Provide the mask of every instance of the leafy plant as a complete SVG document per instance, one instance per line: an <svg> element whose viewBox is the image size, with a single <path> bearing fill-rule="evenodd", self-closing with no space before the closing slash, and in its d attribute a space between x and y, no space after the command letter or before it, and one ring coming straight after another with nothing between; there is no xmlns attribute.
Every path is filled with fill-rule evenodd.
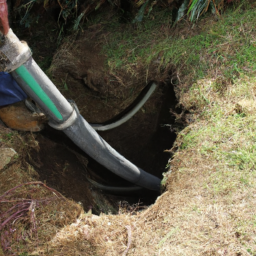
<svg viewBox="0 0 256 256"><path fill-rule="evenodd" d="M120 0L88 0L84 1L74 0L33 0L29 1L25 0L16 0L14 4L14 11L20 14L20 24L25 25L25 27L30 27L34 22L38 22L39 16L33 13L33 8L36 4L37 8L42 6L44 10L59 10L58 22L61 29L63 23L66 26L73 22L73 29L75 30L79 29L79 26L84 19L86 17L92 13L99 10L104 5L108 4L117 10L121 10L125 12L122 8ZM132 23L141 23L144 17L149 15L155 6L159 6L168 10L174 10L176 13L175 23L182 19L186 15L188 15L191 21L197 20L201 15L209 10L218 14L224 9L224 4L233 2L233 0L227 0L227 3L222 0L188 0L178 1L178 5L173 1L164 0L160 1L154 0L130 0L129 3L132 9L133 17Z"/></svg>
<svg viewBox="0 0 256 256"><path fill-rule="evenodd" d="M193 0L191 3L187 14L190 15L190 20L193 21L197 20L201 14L208 11L208 9L214 10L212 11L215 12L215 5L213 1L211 0ZM223 2L225 1L223 0L222 0Z"/></svg>

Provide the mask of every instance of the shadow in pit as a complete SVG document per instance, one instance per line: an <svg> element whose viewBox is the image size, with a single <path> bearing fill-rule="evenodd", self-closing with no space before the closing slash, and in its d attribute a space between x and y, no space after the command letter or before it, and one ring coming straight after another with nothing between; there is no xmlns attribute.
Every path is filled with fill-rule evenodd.
<svg viewBox="0 0 256 256"><path fill-rule="evenodd" d="M161 85L139 112L126 123L112 130L98 133L114 148L132 162L149 173L161 178L171 154L162 152L171 148L176 138L175 132L170 127L175 123L175 117L170 113L170 109L176 112L180 110L175 109L177 102L172 85ZM90 178L102 184L110 186L132 186L132 184L114 174L98 163L87 155L81 150L68 138L63 133L48 127L38 137L40 148L39 153L33 152L33 158L44 165L36 167L42 181L46 180L47 184L55 188L66 196L82 203L86 211L91 208L95 214L103 210L98 205L95 210L95 190L92 185L86 178L86 174ZM106 195L106 192L102 191L102 198L107 196L107 200L117 211L119 203L125 201L130 205L139 203L141 207L153 204L159 193L144 189L138 192L129 193L129 195ZM112 213L116 212L111 210Z"/></svg>

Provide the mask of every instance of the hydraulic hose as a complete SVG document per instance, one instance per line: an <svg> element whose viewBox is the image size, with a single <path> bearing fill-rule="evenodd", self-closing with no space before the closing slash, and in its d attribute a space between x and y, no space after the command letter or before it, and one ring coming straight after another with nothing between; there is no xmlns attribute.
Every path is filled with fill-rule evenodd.
<svg viewBox="0 0 256 256"><path fill-rule="evenodd" d="M78 112L76 108L77 117L72 125L62 131L78 146L91 157L111 171L121 177L139 186L152 190L159 191L160 189L160 179L150 174L139 168L133 164L121 155L115 150L105 141L101 138L98 134L83 118Z"/></svg>
<svg viewBox="0 0 256 256"><path fill-rule="evenodd" d="M95 181L90 179L91 178L86 177L86 178L92 185L98 189L114 194L116 194L120 195L122 193L126 193L137 192L142 190L142 187L136 186L125 187L121 187L109 186L101 184Z"/></svg>
<svg viewBox="0 0 256 256"><path fill-rule="evenodd" d="M160 189L160 179L144 171L133 164L112 148L107 142L103 140L91 126L84 119L79 113L77 107L73 108L52 83L49 79L32 59L30 59L19 68L12 72L13 76L18 83L35 102L37 102L41 109L49 116L50 120L49 125L56 129L61 130L79 147L98 162L117 175L135 184L148 189L159 191Z"/></svg>
<svg viewBox="0 0 256 256"><path fill-rule="evenodd" d="M153 93L157 86L154 82L149 84L149 85L145 87L136 99L131 106L121 113L112 119L104 123L100 124L96 124L90 123L91 126L97 131L104 131L112 129L117 127L128 121L129 119L135 115L146 102Z"/></svg>
<svg viewBox="0 0 256 256"><path fill-rule="evenodd" d="M10 29L5 39L5 43L3 47L0 47L0 51L4 53L7 56L10 62L8 68L14 78L20 86L39 106L49 119L49 125L56 129L61 130L79 147L86 153L108 169L119 176L139 186L152 190L159 191L160 189L160 179L144 171L136 166L116 151L105 141L100 137L97 133L79 113L78 109L69 103L31 57L30 58L31 52L26 45L22 44ZM8 57L8 53L12 53L16 49L18 56L11 54ZM16 47L17 45L22 47Z"/></svg>
<svg viewBox="0 0 256 256"><path fill-rule="evenodd" d="M40 68L32 58L30 59L11 73L14 78L21 87L39 106L47 116L50 120L50 122L57 125L64 122L69 119L73 111L73 107L69 104L65 98L59 91L51 81Z"/></svg>

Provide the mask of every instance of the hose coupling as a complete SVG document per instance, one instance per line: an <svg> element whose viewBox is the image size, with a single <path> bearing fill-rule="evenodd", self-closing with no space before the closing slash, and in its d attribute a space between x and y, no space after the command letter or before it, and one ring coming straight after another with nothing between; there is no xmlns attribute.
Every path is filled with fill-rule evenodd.
<svg viewBox="0 0 256 256"><path fill-rule="evenodd" d="M58 124L51 121L48 122L49 126L50 126L55 129L58 130L63 130L71 126L76 120L79 115L79 111L76 105L73 101L71 102L69 101L71 105L73 108L73 110L71 114L68 119L67 119L61 123L58 123Z"/></svg>
<svg viewBox="0 0 256 256"><path fill-rule="evenodd" d="M9 29L8 33L4 36L3 35L1 39L0 50L0 71L8 72L12 72L26 62L32 55L32 53L26 42L22 41L19 40L17 36L13 33L12 29Z"/></svg>

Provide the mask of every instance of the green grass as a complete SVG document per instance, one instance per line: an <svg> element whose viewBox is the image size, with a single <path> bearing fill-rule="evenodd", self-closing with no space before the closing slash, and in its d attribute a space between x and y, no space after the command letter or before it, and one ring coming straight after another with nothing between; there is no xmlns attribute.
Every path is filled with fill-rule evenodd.
<svg viewBox="0 0 256 256"><path fill-rule="evenodd" d="M203 159L205 167L204 172L208 177L204 185L207 190L215 196L219 195L223 196L227 195L231 196L239 191L250 191L256 188L256 173L255 169L256 157L256 106L254 108L256 92L256 79L255 75L256 65L256 32L254 28L256 23L255 9L249 8L245 11L238 8L235 12L226 13L221 20L201 34L179 41L180 47L171 45L172 50L176 47L179 57L183 51L185 66L182 71L183 77L190 73L190 81L192 85L188 91L181 91L181 104L197 116L196 122L180 132L176 144L178 151L184 154L190 154L192 158ZM181 60L171 55L174 50L164 53L179 67ZM200 169L200 165L194 166L191 159L191 170Z"/></svg>
<svg viewBox="0 0 256 256"><path fill-rule="evenodd" d="M184 108L195 114L197 119L194 125L188 127L179 134L177 144L180 151L195 151L202 157L209 160L214 171L209 173L209 180L206 187L215 193L220 194L231 193L238 187L245 188L253 185L252 181L256 176L254 171L256 160L255 132L256 134L255 114L236 111L236 105L242 100L249 100L254 101L253 93L255 89L256 51L256 9L244 0L240 5L226 11L217 21L212 17L206 16L198 23L193 25L186 22L178 24L178 30L185 29L179 36L173 34L171 28L171 11L156 9L140 24L120 24L118 15L106 19L100 14L88 23L89 27L101 24L100 29L103 48L101 52L107 56L107 64L111 70L130 70L135 66L145 66L146 71L148 66L153 64L158 66L159 72L163 71L170 64L176 68L180 82L179 86L181 102ZM183 90L182 86L186 83L189 85Z"/></svg>
<svg viewBox="0 0 256 256"><path fill-rule="evenodd" d="M196 150L200 156L209 161L209 163L215 170L213 173L209 172L209 183L208 187L212 189L214 193L229 193L234 191L239 188L252 186L256 188L255 180L256 176L255 166L256 160L256 108L250 111L246 111L246 106L243 113L237 113L236 105L242 104L244 99L250 103L248 106L250 108L255 101L254 96L256 92L256 79L253 75L251 78L241 75L242 78L235 80L234 83L229 85L227 90L224 94L220 94L214 90L214 84L212 81L204 80L193 86L187 94L188 106L192 104L198 106L198 112L200 112L199 120L193 125L187 128L179 134L180 150L191 151ZM200 87L201 94L197 92ZM209 102L204 101L205 96Z"/></svg>
<svg viewBox="0 0 256 256"><path fill-rule="evenodd" d="M155 9L153 13L144 19L143 23L137 24L133 24L119 25L117 16L108 21L98 16L88 24L103 24L103 29L106 34L103 48L103 52L107 57L107 65L112 69L128 69L132 66L137 65L143 65L147 66L153 63L157 63L159 67L159 71L164 68L169 64L173 64L181 72L180 76L192 76L193 82L208 75L209 70L215 70L218 66L218 71L227 79L231 81L239 77L239 72L248 73L256 69L256 64L254 57L256 53L256 35L255 28L256 22L255 9L252 9L245 1L240 5L226 11L220 19L213 27L211 24L203 25L204 32L197 32L196 25L192 26L185 22L178 24L179 29L188 28L182 37L173 36L171 32L171 12L167 10L163 10ZM190 36L186 35L189 30L193 31ZM245 6L250 10L244 11Z"/></svg>

